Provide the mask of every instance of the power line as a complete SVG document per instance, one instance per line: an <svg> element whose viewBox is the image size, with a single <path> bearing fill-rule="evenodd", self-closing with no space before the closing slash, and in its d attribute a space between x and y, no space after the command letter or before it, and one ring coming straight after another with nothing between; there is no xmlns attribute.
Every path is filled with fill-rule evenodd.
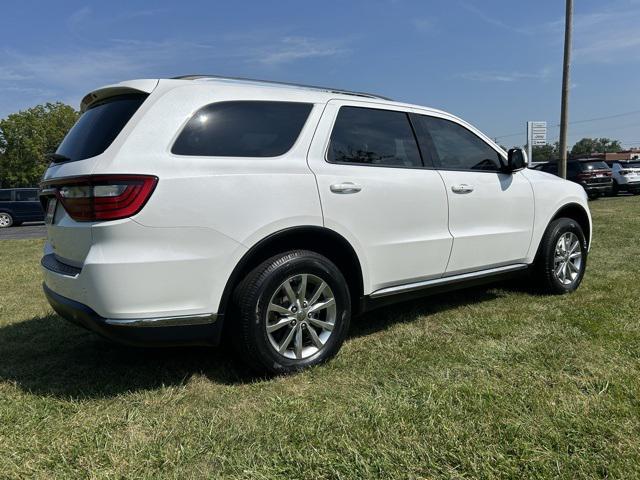
<svg viewBox="0 0 640 480"><path fill-rule="evenodd" d="M616 118L638 114L640 114L640 110L634 110L636 111L631 111L599 117L597 117L569 122L570 125L596 121ZM506 138L523 135L523 132L519 132L515 133L511 133L497 136L493 136L493 138ZM559 128L559 125L552 125L547 128Z"/></svg>
<svg viewBox="0 0 640 480"><path fill-rule="evenodd" d="M590 122L594 121L610 119L615 118L632 115L640 113L640 110L637 110L633 111L617 114L607 116L591 118L592 119L587 119L571 122L570 123L570 124L574 124Z"/></svg>

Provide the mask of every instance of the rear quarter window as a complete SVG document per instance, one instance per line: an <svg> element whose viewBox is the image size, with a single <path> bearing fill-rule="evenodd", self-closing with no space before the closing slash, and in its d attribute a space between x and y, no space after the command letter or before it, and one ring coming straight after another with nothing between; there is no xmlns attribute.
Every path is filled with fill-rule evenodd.
<svg viewBox="0 0 640 480"><path fill-rule="evenodd" d="M0 201L4 202L13 200L12 199L12 190L0 190Z"/></svg>
<svg viewBox="0 0 640 480"><path fill-rule="evenodd" d="M38 191L36 190L17 190L15 194L15 197L16 201L38 201Z"/></svg>
<svg viewBox="0 0 640 480"><path fill-rule="evenodd" d="M111 144L148 96L147 94L128 94L109 98L92 106L83 113L64 139L55 153L67 157L69 161L78 161L96 156L104 152Z"/></svg>
<svg viewBox="0 0 640 480"><path fill-rule="evenodd" d="M306 103L263 101L230 101L210 104L197 111L187 123L174 143L171 152L178 155L199 156L249 157L274 157L282 155L291 149L298 137L311 111L313 104Z"/></svg>

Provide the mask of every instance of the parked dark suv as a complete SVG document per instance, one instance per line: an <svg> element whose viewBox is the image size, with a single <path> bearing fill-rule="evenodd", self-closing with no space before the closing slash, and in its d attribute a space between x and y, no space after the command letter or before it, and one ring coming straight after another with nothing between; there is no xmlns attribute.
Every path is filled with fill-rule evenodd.
<svg viewBox="0 0 640 480"><path fill-rule="evenodd" d="M613 187L612 171L604 161L597 159L580 159L578 160L568 160L567 165L567 179L581 185L591 199L604 195L608 195L612 193ZM558 163L554 161L538 165L535 168L558 176Z"/></svg>
<svg viewBox="0 0 640 480"><path fill-rule="evenodd" d="M44 221L44 213L38 195L38 189L34 188L17 188L15 189L0 189L0 228L5 228L13 226L18 226L24 222L33 221Z"/></svg>

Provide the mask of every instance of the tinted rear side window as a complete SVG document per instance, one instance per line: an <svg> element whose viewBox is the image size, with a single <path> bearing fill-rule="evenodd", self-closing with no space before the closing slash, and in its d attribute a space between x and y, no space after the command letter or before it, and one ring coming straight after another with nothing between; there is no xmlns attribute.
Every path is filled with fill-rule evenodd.
<svg viewBox="0 0 640 480"><path fill-rule="evenodd" d="M37 190L17 190L15 196L16 201L38 201L38 194Z"/></svg>
<svg viewBox="0 0 640 480"><path fill-rule="evenodd" d="M103 153L111 144L146 98L148 94L132 94L112 97L91 107L83 113L67 135L56 152L74 161L86 159Z"/></svg>
<svg viewBox="0 0 640 480"><path fill-rule="evenodd" d="M328 162L400 167L416 167L423 166L415 138L407 114L403 112L357 107L341 107L332 132L327 158Z"/></svg>
<svg viewBox="0 0 640 480"><path fill-rule="evenodd" d="M11 201L12 199L12 190L0 190L0 201Z"/></svg>
<svg viewBox="0 0 640 480"><path fill-rule="evenodd" d="M273 157L281 155L289 151L297 139L308 117L313 105L306 103L259 101L232 101L210 104L197 111L185 126L172 147L172 153L180 155L201 156L252 157Z"/></svg>
<svg viewBox="0 0 640 480"><path fill-rule="evenodd" d="M579 163L575 162L568 162L567 165L567 172L572 175L576 175L576 174L580 173L581 169ZM557 169L557 164L556 166L556 171Z"/></svg>

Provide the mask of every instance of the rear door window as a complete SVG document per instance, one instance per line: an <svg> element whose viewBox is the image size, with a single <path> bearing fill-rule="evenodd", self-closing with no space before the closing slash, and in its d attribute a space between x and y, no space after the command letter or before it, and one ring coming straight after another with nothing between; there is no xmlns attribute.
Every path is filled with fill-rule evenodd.
<svg viewBox="0 0 640 480"><path fill-rule="evenodd" d="M12 201L12 190L0 190L0 201L4 201L2 202L8 201Z"/></svg>
<svg viewBox="0 0 640 480"><path fill-rule="evenodd" d="M18 201L38 201L38 195L37 190L16 190L15 196L15 200Z"/></svg>
<svg viewBox="0 0 640 480"><path fill-rule="evenodd" d="M188 122L177 138L172 148L171 152L178 155L199 156L249 157L274 157L282 155L291 149L298 137L314 105L307 103L263 101L229 101L210 104L198 110Z"/></svg>
<svg viewBox="0 0 640 480"><path fill-rule="evenodd" d="M147 94L129 94L109 98L92 106L83 113L64 139L56 153L69 159L64 161L78 161L99 155L107 149L147 97Z"/></svg>
<svg viewBox="0 0 640 480"><path fill-rule="evenodd" d="M405 112L358 107L345 106L340 108L333 129L327 154L327 160L332 163L339 163L394 167L422 167L422 162L415 137L408 116Z"/></svg>

